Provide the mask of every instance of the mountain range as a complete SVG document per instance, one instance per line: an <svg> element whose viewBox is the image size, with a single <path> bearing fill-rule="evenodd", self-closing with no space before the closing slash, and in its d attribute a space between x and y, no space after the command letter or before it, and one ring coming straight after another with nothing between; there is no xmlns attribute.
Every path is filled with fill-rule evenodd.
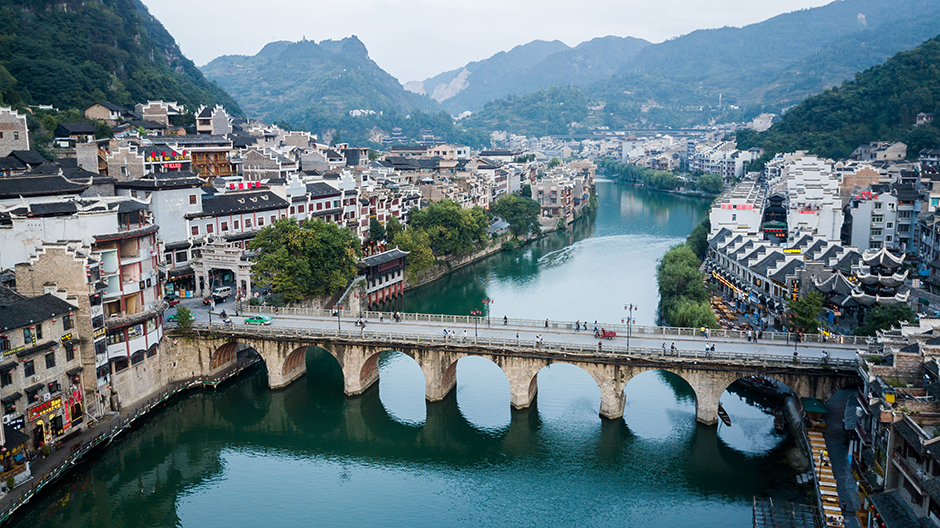
<svg viewBox="0 0 940 528"><path fill-rule="evenodd" d="M194 110L200 105L223 104L233 115L241 115L241 108L223 89L207 80L191 61L184 56L173 38L139 0L1 0L0 5L0 103L10 105L50 105L61 108L83 108L96 101L106 101L125 106L157 99L177 102Z"/></svg>
<svg viewBox="0 0 940 528"><path fill-rule="evenodd" d="M440 110L439 104L429 98L405 91L399 82L370 59L365 46L355 35L338 41L326 40L319 43L306 40L295 42L280 41L267 44L256 56L229 55L216 58L201 68L204 74L230 92L251 115L275 122L283 122L310 130L320 131L337 126L357 110L367 112L360 123L373 122L370 112L404 116L416 110L430 112Z"/></svg>

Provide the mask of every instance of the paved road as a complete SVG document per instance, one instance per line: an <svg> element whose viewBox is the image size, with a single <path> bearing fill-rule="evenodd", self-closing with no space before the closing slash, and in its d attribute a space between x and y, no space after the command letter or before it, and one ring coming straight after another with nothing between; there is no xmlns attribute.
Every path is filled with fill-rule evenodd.
<svg viewBox="0 0 940 528"><path fill-rule="evenodd" d="M803 358L822 358L827 353L834 359L856 359L856 346L831 343L801 343L797 346L776 341L762 340L758 342L749 342L745 339L723 338L707 338L700 336L664 336L635 335L630 338L630 346L650 349L671 348L673 342L678 350L704 350L707 344L715 344L715 352L726 352L773 355L792 357L795 350ZM591 332L578 332L553 328L516 327L511 324L503 327L501 319L493 319L492 326L480 325L476 328L471 324L445 324L433 322L404 321L396 324L390 317L383 322L373 319L368 320L366 329L370 331L421 334L432 336L441 336L445 328L456 333L459 340L464 334L471 338L475 333L482 337L508 339L518 338L522 343L534 343L536 336L540 334L545 342L562 342L596 347L598 341ZM355 319L341 318L339 323L335 317L322 317L291 315L275 315L271 325L296 328L335 329L338 322L343 330L356 330ZM208 322L210 317L208 308L202 304L201 299L185 299L182 304L190 308L197 322ZM212 322L220 322L220 312L224 309L235 323L243 323L245 317L234 317L236 303L230 300L216 306L212 314ZM619 336L611 340L603 340L604 345L627 346L626 337ZM171 307L166 314L175 313Z"/></svg>

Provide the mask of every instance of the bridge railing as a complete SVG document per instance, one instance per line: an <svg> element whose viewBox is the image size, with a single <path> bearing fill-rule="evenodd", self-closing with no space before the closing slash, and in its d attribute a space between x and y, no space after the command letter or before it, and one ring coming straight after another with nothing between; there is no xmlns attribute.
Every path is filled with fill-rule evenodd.
<svg viewBox="0 0 940 528"><path fill-rule="evenodd" d="M424 322L439 324L457 324L495 327L534 328L546 329L546 320L548 329L575 331L576 322L539 319L506 318L505 323L502 317L485 317L464 315L429 314L398 312L403 321ZM701 329L684 327L631 325L630 335L641 337L693 337L702 335ZM244 313L260 313L272 315L291 315L311 317L333 317L332 310L294 307L253 306L247 309ZM847 335L803 334L801 343L828 343L854 345L866 345L869 337ZM747 331L720 329L706 329L706 336L710 339L747 339ZM793 343L795 339L795 334L786 332L763 332L762 340ZM381 319L389 322L393 320L393 312L363 311L361 315L365 320L374 321ZM595 325L625 336L628 332L628 325L621 323L598 323ZM359 318L360 313L349 310L340 310L340 317L346 320ZM593 331L594 324L586 324Z"/></svg>
<svg viewBox="0 0 940 528"><path fill-rule="evenodd" d="M391 345L400 344L418 345L437 344L452 346L469 345L539 352L551 352L566 355L578 355L588 357L599 357L622 358L639 356L680 358L722 362L740 362L789 365L799 364L835 368L856 369L856 359L796 356L772 354L655 348L631 347L603 344L598 345L558 342L536 342L532 340L509 338L445 336L433 334L402 333L379 331L349 330L213 323L192 323L194 329L220 333L243 332L262 335L295 337L299 339L322 337L335 337L368 341L383 341Z"/></svg>

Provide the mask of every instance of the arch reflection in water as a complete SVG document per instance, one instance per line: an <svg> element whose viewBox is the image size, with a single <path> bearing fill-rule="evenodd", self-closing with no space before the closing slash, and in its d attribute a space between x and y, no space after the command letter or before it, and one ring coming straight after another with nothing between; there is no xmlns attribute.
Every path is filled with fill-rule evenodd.
<svg viewBox="0 0 940 528"><path fill-rule="evenodd" d="M674 373L657 370L651 370L637 375L628 381L624 390L625 396L624 421L632 432L642 439L663 441L677 438L688 439L695 430L696 421L696 399L694 391L687 381Z"/></svg>
<svg viewBox="0 0 940 528"><path fill-rule="evenodd" d="M782 408L786 396L793 393L784 383L767 376L756 376L739 380L731 384L722 395L721 402L731 421L731 426L719 425L718 436L727 445L747 455L756 455L765 453L777 447L787 434L784 432L777 433L774 426L774 411Z"/></svg>
<svg viewBox="0 0 940 528"><path fill-rule="evenodd" d="M466 421L481 431L492 435L504 432L510 425L511 418L510 395L510 386L505 374L498 365L482 357L464 357L457 361L457 382L456 395L459 411Z"/></svg>
<svg viewBox="0 0 940 528"><path fill-rule="evenodd" d="M426 419L426 385L424 373L416 361L408 355L395 351L383 351L379 358L379 393L382 404L391 417L404 424L416 426L422 425Z"/></svg>

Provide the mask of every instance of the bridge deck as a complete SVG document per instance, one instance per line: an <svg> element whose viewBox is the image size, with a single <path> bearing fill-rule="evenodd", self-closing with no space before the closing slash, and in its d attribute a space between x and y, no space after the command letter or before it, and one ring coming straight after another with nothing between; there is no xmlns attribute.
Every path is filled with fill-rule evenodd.
<svg viewBox="0 0 940 528"><path fill-rule="evenodd" d="M690 350L678 348L627 346L603 340L599 343L591 336L590 342L567 340L536 342L519 338L459 336L414 332L405 333L382 330L347 330L332 328L299 327L212 323L194 323L194 329L211 331L213 334L295 340L332 338L362 344L377 344L381 346L414 348L445 347L460 349L486 349L489 354L565 359L618 362L635 360L670 361L694 361L704 363L746 365L776 365L787 368L825 368L840 371L854 371L857 366L856 359L850 358L782 354L778 353ZM557 333L548 337L560 337Z"/></svg>

